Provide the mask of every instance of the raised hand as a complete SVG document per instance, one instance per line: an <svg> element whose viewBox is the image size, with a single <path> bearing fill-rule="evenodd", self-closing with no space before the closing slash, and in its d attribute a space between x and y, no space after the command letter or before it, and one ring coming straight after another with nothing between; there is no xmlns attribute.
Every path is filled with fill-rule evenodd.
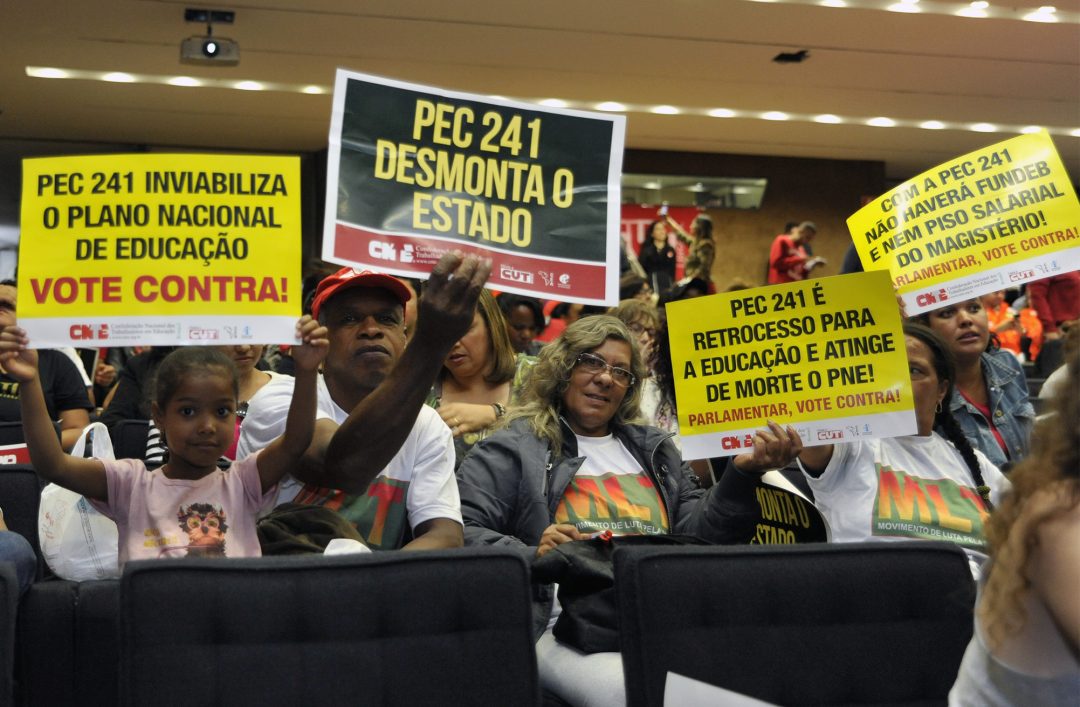
<svg viewBox="0 0 1080 707"><path fill-rule="evenodd" d="M422 341L426 345L447 349L465 334L472 322L478 298L490 274L491 260L471 255L465 257L460 251L453 251L442 256L434 268L418 306L417 330L412 342Z"/></svg>
<svg viewBox="0 0 1080 707"><path fill-rule="evenodd" d="M4 326L0 334L0 363L11 377L21 383L27 382L36 378L38 374L38 356L36 351L28 348L30 342L24 330L14 325Z"/></svg>
<svg viewBox="0 0 1080 707"><path fill-rule="evenodd" d="M301 345L292 347L291 354L297 369L307 371L316 370L325 358L329 346L328 329L320 324L309 315L305 315L296 323L297 335L302 341Z"/></svg>

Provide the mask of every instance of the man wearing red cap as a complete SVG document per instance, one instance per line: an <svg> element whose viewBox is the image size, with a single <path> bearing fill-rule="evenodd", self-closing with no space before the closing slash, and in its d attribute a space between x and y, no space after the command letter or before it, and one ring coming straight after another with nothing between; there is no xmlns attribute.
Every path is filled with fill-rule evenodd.
<svg viewBox="0 0 1080 707"><path fill-rule="evenodd" d="M432 549L462 545L460 502L453 473L454 453L451 432L435 411L422 404L449 350L470 326L478 297L490 271L490 262L449 253L435 266L419 310L416 331L406 349L404 306L412 295L400 281L387 275L344 267L318 284L311 314L329 328L330 346L319 383L319 407L315 438L294 476L282 483L277 503L292 502L331 507L353 522L370 547L381 549ZM250 409L243 425L237 454L248 454L265 446L282 433L292 392L290 378L261 396L259 405Z"/></svg>

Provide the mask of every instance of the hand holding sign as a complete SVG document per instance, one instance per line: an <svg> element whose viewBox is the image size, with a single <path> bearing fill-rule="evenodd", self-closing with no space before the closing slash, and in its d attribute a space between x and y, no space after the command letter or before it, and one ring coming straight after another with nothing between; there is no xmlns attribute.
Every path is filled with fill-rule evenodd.
<svg viewBox="0 0 1080 707"><path fill-rule="evenodd" d="M1062 162L1047 132L1019 136L950 160L894 188L848 218L848 226L865 270L887 269L909 315L935 309L948 301L957 301L1080 268L1080 206Z"/></svg>
<svg viewBox="0 0 1080 707"><path fill-rule="evenodd" d="M793 425L806 446L860 438L899 435L914 431L907 363L902 344L901 324L887 274L879 271L805 281L671 303L668 308L669 332L684 456L689 459L740 454L756 447L756 432L769 421Z"/></svg>
<svg viewBox="0 0 1080 707"><path fill-rule="evenodd" d="M493 282L500 290L595 304L615 304L618 294L618 245L616 230L619 202L619 178L625 117L561 109L457 92L339 70L335 83L328 164L328 197L323 246L323 259L400 275L424 277L442 254L454 248L494 258Z"/></svg>
<svg viewBox="0 0 1080 707"><path fill-rule="evenodd" d="M28 348L29 342L25 330L16 326L5 326L0 334L0 361L9 375L20 383L27 383L37 378L38 372L38 356L35 350Z"/></svg>
<svg viewBox="0 0 1080 707"><path fill-rule="evenodd" d="M783 468L795 460L802 451L802 441L797 432L790 426L784 428L770 420L767 428L759 430L753 435L753 451L736 456L733 461L739 471L755 474L763 473L771 469Z"/></svg>

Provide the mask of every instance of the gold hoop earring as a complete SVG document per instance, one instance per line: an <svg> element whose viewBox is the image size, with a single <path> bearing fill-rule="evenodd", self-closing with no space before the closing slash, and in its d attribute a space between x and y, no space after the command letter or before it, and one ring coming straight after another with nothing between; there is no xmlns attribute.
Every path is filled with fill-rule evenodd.
<svg viewBox="0 0 1080 707"><path fill-rule="evenodd" d="M936 414L940 414L942 411L942 402L939 400L936 406L936 411L935 409Z"/></svg>

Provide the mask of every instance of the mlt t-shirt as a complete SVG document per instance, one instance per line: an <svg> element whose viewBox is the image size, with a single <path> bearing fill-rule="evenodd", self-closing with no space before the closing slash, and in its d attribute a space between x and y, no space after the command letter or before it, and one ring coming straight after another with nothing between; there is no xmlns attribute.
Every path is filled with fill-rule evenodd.
<svg viewBox="0 0 1080 707"><path fill-rule="evenodd" d="M581 533L592 533L608 530L617 535L640 534L664 534L670 531L666 509L652 480L626 448L612 434L604 437L577 437L578 453L584 461L567 487L555 511L555 524L574 524Z"/></svg>
<svg viewBox="0 0 1080 707"><path fill-rule="evenodd" d="M807 474L817 505L831 526L833 542L914 539L950 541L962 546L977 562L985 558L987 541L983 530L989 512L977 491L975 481L958 450L937 433L927 436L911 436L867 440L835 445L832 457L823 473L818 477ZM1010 483L980 451L976 451L983 478L990 489L992 502L998 503Z"/></svg>

